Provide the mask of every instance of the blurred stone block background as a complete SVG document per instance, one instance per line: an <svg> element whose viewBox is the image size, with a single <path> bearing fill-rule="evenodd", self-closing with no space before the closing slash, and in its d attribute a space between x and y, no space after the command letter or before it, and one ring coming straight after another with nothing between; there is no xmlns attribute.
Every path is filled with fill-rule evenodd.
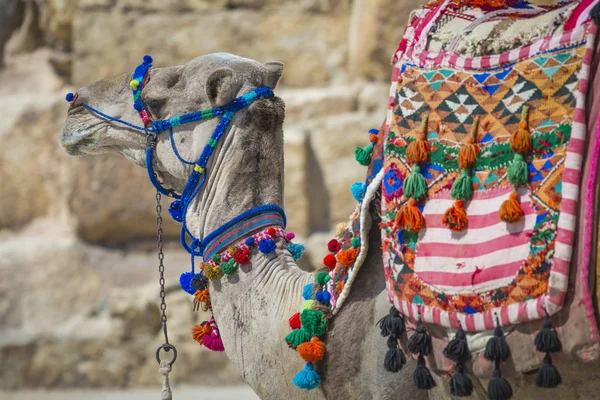
<svg viewBox="0 0 600 400"><path fill-rule="evenodd" d="M157 67L180 64L205 53L224 51L266 62L275 60L285 62L284 76L276 93L286 101L285 144L285 205L290 229L299 235L309 250L303 268L318 267L335 224L346 219L355 205L348 189L353 182L363 178L365 170L353 160L353 147L366 145L368 128L379 128L386 115L391 56L397 47L410 11L426 1L410 0L0 0L0 220L0 359L6 368L0 368L0 389L60 387L135 387L159 384L154 351L161 342L155 245L154 191L143 170L114 155L70 158L58 146L57 139L67 108L63 94L98 79L133 69L145 53L153 56ZM174 240L167 247L169 335L181 353L171 376L175 384L202 382L209 374L211 384L240 382L239 374L223 354L211 353L191 340L189 329L201 317L191 312L191 297L178 289L177 276L189 268L189 257ZM166 216L166 231L172 240L178 236L178 226Z"/></svg>

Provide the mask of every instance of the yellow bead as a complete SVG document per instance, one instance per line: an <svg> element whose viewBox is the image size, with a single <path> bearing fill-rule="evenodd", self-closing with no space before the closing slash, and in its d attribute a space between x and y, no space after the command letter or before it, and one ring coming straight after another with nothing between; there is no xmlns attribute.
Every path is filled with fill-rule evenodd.
<svg viewBox="0 0 600 400"><path fill-rule="evenodd" d="M134 79L130 81L130 86L133 90L137 90L139 87L140 82Z"/></svg>
<svg viewBox="0 0 600 400"><path fill-rule="evenodd" d="M195 165L194 168L195 171L199 173L202 173L204 170L205 169L198 165Z"/></svg>

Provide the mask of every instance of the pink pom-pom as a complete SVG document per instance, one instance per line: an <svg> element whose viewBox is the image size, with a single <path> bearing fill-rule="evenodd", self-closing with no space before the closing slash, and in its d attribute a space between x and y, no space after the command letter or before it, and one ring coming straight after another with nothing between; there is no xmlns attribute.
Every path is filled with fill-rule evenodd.
<svg viewBox="0 0 600 400"><path fill-rule="evenodd" d="M209 350L214 351L220 352L224 351L224 348L222 340L218 334L213 330L210 335L204 335L203 340L203 345L209 349Z"/></svg>
<svg viewBox="0 0 600 400"><path fill-rule="evenodd" d="M336 253L341 250L342 246L342 243L335 239L333 239L328 242L328 250L333 253Z"/></svg>
<svg viewBox="0 0 600 400"><path fill-rule="evenodd" d="M286 234L286 240L289 241L293 240L295 238L295 234L292 232Z"/></svg>

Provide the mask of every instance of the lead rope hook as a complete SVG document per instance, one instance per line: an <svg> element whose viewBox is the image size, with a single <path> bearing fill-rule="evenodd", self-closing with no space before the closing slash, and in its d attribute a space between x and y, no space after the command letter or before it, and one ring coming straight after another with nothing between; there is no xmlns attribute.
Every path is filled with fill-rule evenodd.
<svg viewBox="0 0 600 400"><path fill-rule="evenodd" d="M169 343L167 325L165 293L164 263L163 242L162 218L161 213L162 209L161 202L161 195L158 191L156 194L156 208L157 238L159 282L160 288L160 298L161 322L165 340L164 344L160 345L156 352L156 358L159 365L159 372L161 376L162 383L161 400L172 400L172 393L169 381L169 374L177 358L177 352L176 347ZM167 352L173 351L173 358L169 361L161 360L160 355L161 349Z"/></svg>

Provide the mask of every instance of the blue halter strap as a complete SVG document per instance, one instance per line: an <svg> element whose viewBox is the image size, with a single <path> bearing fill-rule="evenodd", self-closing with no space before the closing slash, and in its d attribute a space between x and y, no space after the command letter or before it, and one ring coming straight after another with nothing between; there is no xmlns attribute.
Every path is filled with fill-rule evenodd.
<svg viewBox="0 0 600 400"><path fill-rule="evenodd" d="M202 256L204 248L210 244L219 230L209 236L204 240L194 237L187 228L185 219L188 207L201 190L206 181L207 173L206 168L216 146L228 127L231 120L236 112L248 106L258 99L275 96L273 92L269 87L260 87L233 100L225 106L202 110L174 117L167 120L161 120L153 121L141 98L142 91L148 81L153 59L149 56L144 56L143 62L134 70L130 84L133 96L134 106L143 122L143 126L139 126L104 113L87 104L82 104L87 110L109 121L121 124L135 130L145 132L147 136L146 163L149 179L159 193L177 199L170 204L169 212L175 220L182 223L180 239L182 246L192 255L192 272L194 272L194 256ZM174 190L164 188L153 169L153 159L158 137L164 131L169 131L169 136L174 154L182 162L189 165L193 165L193 170L185 186L181 195L177 195ZM194 162L185 160L177 150L173 138L173 128L183 124L214 118L220 116L220 120L198 159ZM281 208L275 205L266 205L249 210L237 218L229 222L226 226L237 223L262 213L274 213L280 216L282 221L285 221L285 214ZM77 98L77 94L68 93L65 99L73 104ZM190 244L186 243L188 235L191 240Z"/></svg>

